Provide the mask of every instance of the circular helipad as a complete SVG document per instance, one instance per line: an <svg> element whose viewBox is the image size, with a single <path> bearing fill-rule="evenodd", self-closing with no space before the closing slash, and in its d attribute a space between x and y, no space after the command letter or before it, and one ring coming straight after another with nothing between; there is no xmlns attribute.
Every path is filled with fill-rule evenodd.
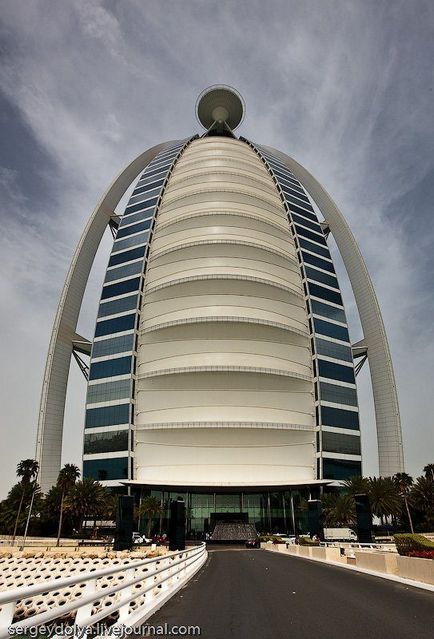
<svg viewBox="0 0 434 639"><path fill-rule="evenodd" d="M245 106L243 98L236 90L231 87L223 85L214 85L204 90L198 98L196 105L196 112L197 118L200 123L205 129L209 129L215 121L219 123L225 122L232 131L239 126L243 119L245 111Z"/></svg>

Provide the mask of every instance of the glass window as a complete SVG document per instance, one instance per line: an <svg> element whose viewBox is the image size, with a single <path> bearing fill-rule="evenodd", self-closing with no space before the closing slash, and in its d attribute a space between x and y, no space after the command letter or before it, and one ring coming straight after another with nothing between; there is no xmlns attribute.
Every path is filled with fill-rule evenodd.
<svg viewBox="0 0 434 639"><path fill-rule="evenodd" d="M321 244L326 245L326 241L323 235L324 234L319 235L316 233L310 231L296 224L295 226L297 231L297 234L310 239Z"/></svg>
<svg viewBox="0 0 434 639"><path fill-rule="evenodd" d="M107 316L112 315L126 311L134 309L137 307L138 295L132 295L132 296L115 300L113 301L100 304L98 312L98 318Z"/></svg>
<svg viewBox="0 0 434 639"><path fill-rule="evenodd" d="M148 166L150 170L154 170L154 168L165 165L169 163L171 164L175 158L178 152L177 150L171 150L160 154L153 159Z"/></svg>
<svg viewBox="0 0 434 639"><path fill-rule="evenodd" d="M297 213L302 216L310 219L314 221L318 221L318 219L315 213L307 211L294 204L288 203L288 205L291 211Z"/></svg>
<svg viewBox="0 0 434 639"><path fill-rule="evenodd" d="M298 237L298 240L300 247L305 249L314 253L330 259L330 254L328 249L326 246L322 247L307 240L302 237Z"/></svg>
<svg viewBox="0 0 434 639"><path fill-rule="evenodd" d="M144 186L139 187L134 190L133 197L134 197L140 194L162 186L164 182L164 179L160 179L156 181L152 181Z"/></svg>
<svg viewBox="0 0 434 639"><path fill-rule="evenodd" d="M287 174L292 176L293 175L291 171L278 159L276 157L269 154L261 149L260 149L263 156L271 166L272 166L283 173L285 175Z"/></svg>
<svg viewBox="0 0 434 639"><path fill-rule="evenodd" d="M307 203L310 205L309 199L303 194L289 186L288 186L282 182L281 186L283 191L284 191L285 195L290 195L294 196Z"/></svg>
<svg viewBox="0 0 434 639"><path fill-rule="evenodd" d="M147 243L149 235L149 231L120 240L115 240L112 251L114 253L130 247L142 245Z"/></svg>
<svg viewBox="0 0 434 639"><path fill-rule="evenodd" d="M346 321L345 314L343 309L336 308L327 304L311 299L311 305L313 313L333 320L345 323Z"/></svg>
<svg viewBox="0 0 434 639"><path fill-rule="evenodd" d="M241 497L240 493L230 494L221 493L216 495L216 512L220 513L241 512Z"/></svg>
<svg viewBox="0 0 434 639"><path fill-rule="evenodd" d="M110 298L127 293L139 290L141 278L137 277L132 279L121 282L103 287L101 299L106 299Z"/></svg>
<svg viewBox="0 0 434 639"><path fill-rule="evenodd" d="M132 313L127 315L97 322L96 327L95 333L95 337L111 334L133 329L135 325L136 318L136 314Z"/></svg>
<svg viewBox="0 0 434 639"><path fill-rule="evenodd" d="M319 369L319 376L321 377L333 379L345 382L355 384L354 372L353 367L346 366L319 359L318 361Z"/></svg>
<svg viewBox="0 0 434 639"><path fill-rule="evenodd" d="M92 349L92 358L94 358L126 352L134 350L135 333L131 333L131 334L119 336L104 340L94 342ZM124 299L130 299L129 297Z"/></svg>
<svg viewBox="0 0 434 639"><path fill-rule="evenodd" d="M359 436L322 431L322 447L323 451L352 455L361 455L361 449L360 438Z"/></svg>
<svg viewBox="0 0 434 639"><path fill-rule="evenodd" d="M359 417L358 412L323 406L321 408L321 416L322 424L327 426L343 428L354 430L359 430Z"/></svg>
<svg viewBox="0 0 434 639"><path fill-rule="evenodd" d="M129 215L130 214L141 210L144 209L152 207L156 205L158 201L158 197L156 198L152 198L148 200L146 200L138 204L130 206L127 206L124 213L124 217Z"/></svg>
<svg viewBox="0 0 434 639"><path fill-rule="evenodd" d="M128 403L98 408L91 408L86 410L85 427L86 428L100 427L121 424L128 424L130 420L130 407L131 405L128 401Z"/></svg>
<svg viewBox="0 0 434 639"><path fill-rule="evenodd" d="M143 266L143 260L140 260L115 269L107 270L105 278L105 283L116 280L121 279L135 275L141 273Z"/></svg>
<svg viewBox="0 0 434 639"><path fill-rule="evenodd" d="M320 382L321 400L329 402L353 406L357 406L357 394L356 389L336 385L325 382Z"/></svg>
<svg viewBox="0 0 434 639"><path fill-rule="evenodd" d="M131 386L132 382L131 379L124 379L105 383L88 385L86 402L89 404L101 403L121 399L129 398L131 393Z"/></svg>
<svg viewBox="0 0 434 639"><path fill-rule="evenodd" d="M361 462L357 461L326 459L323 459L323 477L326 479L330 479L341 480L348 479L354 476L361 476L362 471L361 466Z"/></svg>
<svg viewBox="0 0 434 639"><path fill-rule="evenodd" d="M84 454L91 454L122 451L128 451L128 430L122 430L118 431L111 431L103 433L85 433L84 438Z"/></svg>
<svg viewBox="0 0 434 639"><path fill-rule="evenodd" d="M334 270L333 264L313 255L306 253L302 251L303 261L306 263L319 267L332 273L336 272Z"/></svg>
<svg viewBox="0 0 434 639"><path fill-rule="evenodd" d="M156 160L160 160L164 158L174 157L178 154L180 150L184 145L184 140L180 143L169 147L167 149L159 153L156 159Z"/></svg>
<svg viewBox="0 0 434 639"><path fill-rule="evenodd" d="M322 233L322 230L320 225L318 222L314 222L307 219L305 219L301 216L295 213L292 213L292 218L294 222L295 223L300 224L317 232L318 233Z"/></svg>
<svg viewBox="0 0 434 639"><path fill-rule="evenodd" d="M282 181L282 185L286 182L290 186L291 190L295 193L300 193L298 194L306 195L306 193L303 189L303 188L299 183L294 180L292 180L289 178L285 179L287 180Z"/></svg>
<svg viewBox="0 0 434 639"><path fill-rule="evenodd" d="M159 159L163 158L167 156L171 156L172 154L176 154L183 146L185 141L181 141L169 146L164 150L159 153L157 157L154 161L157 159Z"/></svg>
<svg viewBox="0 0 434 639"><path fill-rule="evenodd" d="M152 216L138 223L127 226L123 226L118 230L116 238L120 238L137 233L144 230L149 229L152 223Z"/></svg>
<svg viewBox="0 0 434 639"><path fill-rule="evenodd" d="M289 178L293 179L294 177L292 173L286 168L286 167L277 166L273 167L273 169L274 173L279 177L285 179ZM271 165L272 163L276 164L274 160L269 160Z"/></svg>
<svg viewBox="0 0 434 639"><path fill-rule="evenodd" d="M315 281L320 282L329 286L339 289L339 286L337 278L317 270L311 267L306 265L305 270L307 278Z"/></svg>
<svg viewBox="0 0 434 639"><path fill-rule="evenodd" d="M155 197L159 195L161 189L158 187L143 193L135 194L130 197L128 205L129 206L136 203L140 203L140 202L150 198L151 197Z"/></svg>
<svg viewBox="0 0 434 639"><path fill-rule="evenodd" d="M150 209L146 209L130 215L126 218L124 224L129 225L144 221L146 219L152 219L156 209L152 208Z"/></svg>
<svg viewBox="0 0 434 639"><path fill-rule="evenodd" d="M291 186L291 188L295 189L300 192L304 194L304 190L300 183L294 175L290 172L285 170L278 166L273 166L273 162L269 162L274 173L275 169L280 172L279 173L278 181L282 180L282 184L287 184Z"/></svg>
<svg viewBox="0 0 434 639"><path fill-rule="evenodd" d="M349 336L347 328L343 327L315 318L314 319L315 332L326 336L345 341L349 342Z"/></svg>
<svg viewBox="0 0 434 639"><path fill-rule="evenodd" d="M128 457L124 457L120 458L116 458L92 460L83 460L83 477L90 477L98 481L124 479L128 477Z"/></svg>
<svg viewBox="0 0 434 639"><path fill-rule="evenodd" d="M173 161L179 151L175 149L171 149L160 153L150 162L149 166L150 170L157 166L168 163L169 161Z"/></svg>
<svg viewBox="0 0 434 639"><path fill-rule="evenodd" d="M120 375L130 374L132 369L132 356L126 356L124 357L98 362L91 362L89 374L89 378L90 380L114 377Z"/></svg>
<svg viewBox="0 0 434 639"><path fill-rule="evenodd" d="M311 296L318 297L322 299L326 300L332 303L342 305L342 298L339 292L336 292L313 283L309 283L309 291Z"/></svg>
<svg viewBox="0 0 434 639"><path fill-rule="evenodd" d="M151 184L158 180L163 180L163 183L167 175L167 171L165 170L161 171L161 170L157 172L153 171L154 174L149 177L145 174L143 175L137 183L136 188L139 187Z"/></svg>
<svg viewBox="0 0 434 639"><path fill-rule="evenodd" d="M313 213L313 210L310 204L302 202L301 200L287 194L285 194L285 199L293 205L295 205L298 207L304 207Z"/></svg>
<svg viewBox="0 0 434 639"><path fill-rule="evenodd" d="M158 167L171 163L173 151L172 150L167 152L163 152L152 159L147 168L145 172L151 171Z"/></svg>
<svg viewBox="0 0 434 639"><path fill-rule="evenodd" d="M146 170L145 173L144 177L149 177L168 170L171 166L171 161L170 163L166 163L153 170Z"/></svg>
<svg viewBox="0 0 434 639"><path fill-rule="evenodd" d="M351 362L353 361L351 348L347 346L331 342L317 338L316 341L316 349L318 354L346 361Z"/></svg>
<svg viewBox="0 0 434 639"><path fill-rule="evenodd" d="M116 265L124 263L143 257L145 252L145 246L141 246L124 252L120 254L116 254L111 256L107 267L117 266Z"/></svg>

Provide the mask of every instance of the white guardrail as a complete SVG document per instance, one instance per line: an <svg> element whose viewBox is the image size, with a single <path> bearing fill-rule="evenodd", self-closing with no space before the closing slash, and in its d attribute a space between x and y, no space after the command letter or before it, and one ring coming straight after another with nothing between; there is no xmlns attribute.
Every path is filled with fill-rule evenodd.
<svg viewBox="0 0 434 639"><path fill-rule="evenodd" d="M351 557L355 557L354 552L356 550L374 550L389 553L397 553L396 546L395 544L377 543L374 542L370 543L348 542L330 541L325 542L321 542L321 547L338 547L344 550L346 556Z"/></svg>
<svg viewBox="0 0 434 639"><path fill-rule="evenodd" d="M26 630L44 626L68 614L73 616L70 624L80 628L89 627L103 620L119 610L118 620L110 627L113 632L115 628L136 627L142 624L189 580L204 564L208 555L205 542L200 545L170 554L142 560L60 579L40 582L32 586L25 586L0 593L0 639L6 639L19 630L23 635ZM85 584L82 595L61 605L53 606L48 610L13 623L15 608L18 601L60 590L79 584ZM99 580L119 574L124 573L124 579L111 587L99 587ZM145 602L134 610L130 610L130 603L142 597ZM104 598L119 592L119 597L112 603L104 603ZM103 602L102 609L92 614L95 602ZM139 589L135 586L142 583L144 587Z"/></svg>
<svg viewBox="0 0 434 639"><path fill-rule="evenodd" d="M395 544L378 543L374 542L368 543L362 543L350 541L340 541L330 541L320 542L321 546L329 547L340 546L349 548L364 549L390 550L392 547L395 551L396 547Z"/></svg>

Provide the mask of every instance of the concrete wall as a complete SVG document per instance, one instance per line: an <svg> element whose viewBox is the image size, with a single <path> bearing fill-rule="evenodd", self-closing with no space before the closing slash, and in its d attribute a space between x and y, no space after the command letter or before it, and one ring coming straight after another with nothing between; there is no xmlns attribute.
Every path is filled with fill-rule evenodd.
<svg viewBox="0 0 434 639"><path fill-rule="evenodd" d="M376 551L354 550L354 557L341 556L339 547L312 547L291 545L287 548L285 544L279 544L265 543L260 546L266 550L317 560L331 562L338 562L350 565L363 569L381 573L393 575L420 582L434 585L434 560L400 556L396 553Z"/></svg>
<svg viewBox="0 0 434 639"><path fill-rule="evenodd" d="M356 563L357 566L362 568L384 573L398 574L398 567L397 565L398 555L394 553L371 552L365 551L355 551Z"/></svg>
<svg viewBox="0 0 434 639"><path fill-rule="evenodd" d="M434 560L424 559L419 558L398 556L397 559L398 574L403 577L431 584L434 584Z"/></svg>

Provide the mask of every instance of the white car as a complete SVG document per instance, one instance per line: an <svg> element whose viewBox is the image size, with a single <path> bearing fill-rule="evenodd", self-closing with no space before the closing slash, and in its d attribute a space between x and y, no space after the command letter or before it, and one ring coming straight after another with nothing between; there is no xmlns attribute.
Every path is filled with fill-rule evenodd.
<svg viewBox="0 0 434 639"><path fill-rule="evenodd" d="M149 539L137 532L133 532L132 534L132 538L133 544L137 544L150 543L151 541L151 539Z"/></svg>

